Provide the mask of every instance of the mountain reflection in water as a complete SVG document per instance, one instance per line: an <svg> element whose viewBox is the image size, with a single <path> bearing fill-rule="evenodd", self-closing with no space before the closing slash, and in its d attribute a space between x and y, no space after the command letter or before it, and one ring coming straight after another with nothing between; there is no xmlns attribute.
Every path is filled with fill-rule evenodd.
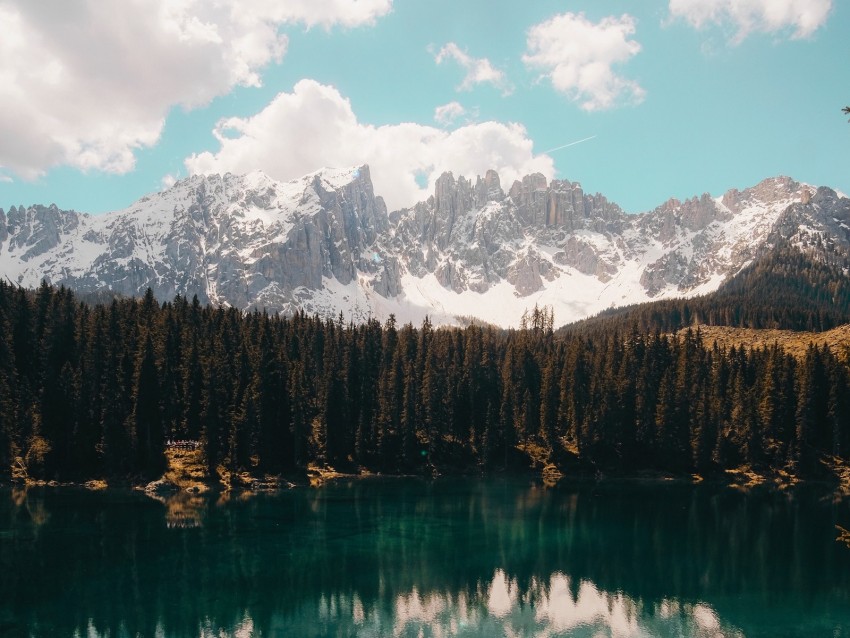
<svg viewBox="0 0 850 638"><path fill-rule="evenodd" d="M339 636L560 636L613 637L850 636L850 549L835 541L835 525L850 526L849 505L817 488L804 486L786 493L760 488L746 494L720 486L630 482L564 483L550 489L522 479L446 480L430 482L411 480L366 480L243 498L185 496L159 502L137 493L112 490L96 493L72 489L0 491L0 635L104 637Z"/></svg>
<svg viewBox="0 0 850 638"><path fill-rule="evenodd" d="M627 596L601 593L589 582L580 583L577 599L573 599L569 576L554 574L547 585L540 585L542 590L533 604L520 598L517 588L500 569L479 596L469 598L464 592L456 596L446 593L419 594L415 589L407 594L400 594L391 607L367 609L356 594L351 598L320 598L317 608L306 609L289 617L273 618L270 625L271 635L293 636L427 636L432 638L465 637L547 637L571 636L639 638L661 636L685 636L711 638L738 638L744 635L740 630L723 626L712 608L703 603L682 605L674 601L662 601L647 610ZM253 619L247 617L224 634L245 637L259 635ZM207 622L198 634L204 638L219 638L223 629Z"/></svg>

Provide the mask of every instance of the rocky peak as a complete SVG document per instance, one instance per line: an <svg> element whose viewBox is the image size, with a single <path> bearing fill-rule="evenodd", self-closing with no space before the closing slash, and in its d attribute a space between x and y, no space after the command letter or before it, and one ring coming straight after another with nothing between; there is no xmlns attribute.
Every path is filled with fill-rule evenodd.
<svg viewBox="0 0 850 638"><path fill-rule="evenodd" d="M803 193L804 197L800 202L806 204L811 203L818 206L825 206L832 207L837 205L846 211L850 201L846 197L842 197L834 190L828 187L821 186L812 194L809 189L804 189ZM844 219L841 221L850 221L850 219Z"/></svg>
<svg viewBox="0 0 850 638"><path fill-rule="evenodd" d="M539 228L561 229L570 232L583 228L587 228L600 232L608 230L611 223L620 221L624 215L622 209L599 194L593 195L585 194L580 183L566 180L553 180L548 186L546 179L542 174L536 173L514 182L509 194L517 209L518 217L524 225Z"/></svg>
<svg viewBox="0 0 850 638"><path fill-rule="evenodd" d="M519 219L523 225L535 225L540 226L544 224L548 187L546 177L538 172L524 177L521 181L515 181L508 194L516 206Z"/></svg>
<svg viewBox="0 0 850 638"><path fill-rule="evenodd" d="M768 205L773 204L794 198L803 198L801 184L788 177L782 176L778 177L765 179L755 186L741 191L732 188L723 195L722 203L734 213L739 213L752 202L757 202Z"/></svg>
<svg viewBox="0 0 850 638"><path fill-rule="evenodd" d="M389 220L386 206L382 197L375 195L370 173L369 166L365 164L357 168L336 172L331 179L327 175L323 179L324 183L333 187L338 197L338 205L349 233L357 232L362 233L362 243L372 243L380 233L384 233L389 227Z"/></svg>
<svg viewBox="0 0 850 638"><path fill-rule="evenodd" d="M475 187L475 207L480 208L490 201L501 201L505 198L505 194L501 187L499 175L495 170L489 169L486 173L483 179L478 175Z"/></svg>
<svg viewBox="0 0 850 638"><path fill-rule="evenodd" d="M687 229L696 231L701 230L717 219L728 219L730 216L721 212L714 199L709 193L705 193L699 198L695 197L687 200L682 208L681 215L682 225Z"/></svg>
<svg viewBox="0 0 850 638"><path fill-rule="evenodd" d="M699 197L694 197L682 201L676 198L672 198L647 215L649 222L648 226L652 228L659 240L665 243L675 238L680 230L700 231L716 220L731 218L731 213L722 211L710 194L706 193Z"/></svg>
<svg viewBox="0 0 850 638"><path fill-rule="evenodd" d="M5 224L7 236L11 236L10 247L27 250L21 257L26 261L57 246L62 236L77 227L78 221L78 215L73 211L62 211L54 203L49 206L35 205L28 208L22 206L10 208L9 214Z"/></svg>
<svg viewBox="0 0 850 638"><path fill-rule="evenodd" d="M773 244L779 239L789 240L804 247L814 246L825 240L825 248L834 248L836 244L846 249L850 248L850 199L839 196L834 190L826 187L820 187L813 194L805 189L809 194L798 202L787 207L778 218L768 239L769 243Z"/></svg>
<svg viewBox="0 0 850 638"><path fill-rule="evenodd" d="M443 250L448 247L453 228L459 216L476 208L476 197L475 190L471 182L462 176L456 180L451 172L445 172L436 180L434 198L434 215L431 226L430 238L434 240L439 249Z"/></svg>
<svg viewBox="0 0 850 638"><path fill-rule="evenodd" d="M388 215L383 199L375 195L368 165L342 169L325 168L290 182L279 182L262 173L191 176L116 213L90 216L43 206L12 207L0 214L1 275L23 286L37 286L42 278L85 292L107 288L126 295L139 295L150 285L159 299L171 299L177 293L244 309L344 313L358 319L391 312L416 323L427 313L449 323L455 316L474 316L506 326L518 320L531 295L540 303L553 305L560 320L577 319L608 307L655 298L705 293L767 246L771 232L804 246L839 247L850 244L850 200L826 188L814 189L785 178L772 178L744 191L730 190L720 201L706 194L685 200L672 199L647 214L628 215L600 194L585 194L581 184L533 174L513 183L506 195L495 170L470 179L443 173L428 200Z"/></svg>

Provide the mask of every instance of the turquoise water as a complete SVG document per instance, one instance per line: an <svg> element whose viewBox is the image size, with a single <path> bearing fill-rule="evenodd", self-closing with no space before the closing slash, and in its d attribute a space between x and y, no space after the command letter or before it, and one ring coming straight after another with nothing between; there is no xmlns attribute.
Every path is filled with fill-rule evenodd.
<svg viewBox="0 0 850 638"><path fill-rule="evenodd" d="M355 636L439 637L444 636L717 637L850 636L850 548L835 541L837 524L850 529L850 504L813 485L787 492L759 488L746 493L720 486L615 481L559 484L551 489L527 479L467 479L457 480L369 479L244 498L182 496L164 503L131 491L90 492L72 488L0 490L0 636L71 636L88 637Z"/></svg>

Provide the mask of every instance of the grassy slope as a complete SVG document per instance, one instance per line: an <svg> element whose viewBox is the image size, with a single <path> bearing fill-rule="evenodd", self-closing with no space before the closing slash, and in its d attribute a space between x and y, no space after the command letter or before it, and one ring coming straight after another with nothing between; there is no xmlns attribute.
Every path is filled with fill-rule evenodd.
<svg viewBox="0 0 850 638"><path fill-rule="evenodd" d="M850 361L850 323L830 330L821 333L770 329L755 329L700 325L698 328L705 344L710 347L716 342L718 346L728 349L733 346L759 349L763 347L770 347L776 343L787 352L798 358L804 357L810 343L819 347L825 344L838 356L846 361ZM678 334L682 334L685 330L681 330Z"/></svg>

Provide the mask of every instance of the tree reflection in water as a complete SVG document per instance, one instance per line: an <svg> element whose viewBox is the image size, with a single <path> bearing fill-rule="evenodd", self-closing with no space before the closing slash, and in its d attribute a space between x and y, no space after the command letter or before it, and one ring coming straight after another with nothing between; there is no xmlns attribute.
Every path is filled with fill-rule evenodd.
<svg viewBox="0 0 850 638"><path fill-rule="evenodd" d="M177 528L182 529L200 527L203 523L203 518L208 499L202 495L190 493L186 491L180 491L163 495L155 494L150 496L166 506L165 519L167 528Z"/></svg>
<svg viewBox="0 0 850 638"><path fill-rule="evenodd" d="M850 551L835 540L835 525L850 525L848 507L807 486L785 493L761 488L746 494L718 486L622 482L559 484L550 490L524 480L365 480L249 498L183 497L180 503L160 503L133 492L59 489L0 493L0 635L163 636L178 638L201 636L707 636L850 635ZM168 528L176 513L203 525Z"/></svg>

